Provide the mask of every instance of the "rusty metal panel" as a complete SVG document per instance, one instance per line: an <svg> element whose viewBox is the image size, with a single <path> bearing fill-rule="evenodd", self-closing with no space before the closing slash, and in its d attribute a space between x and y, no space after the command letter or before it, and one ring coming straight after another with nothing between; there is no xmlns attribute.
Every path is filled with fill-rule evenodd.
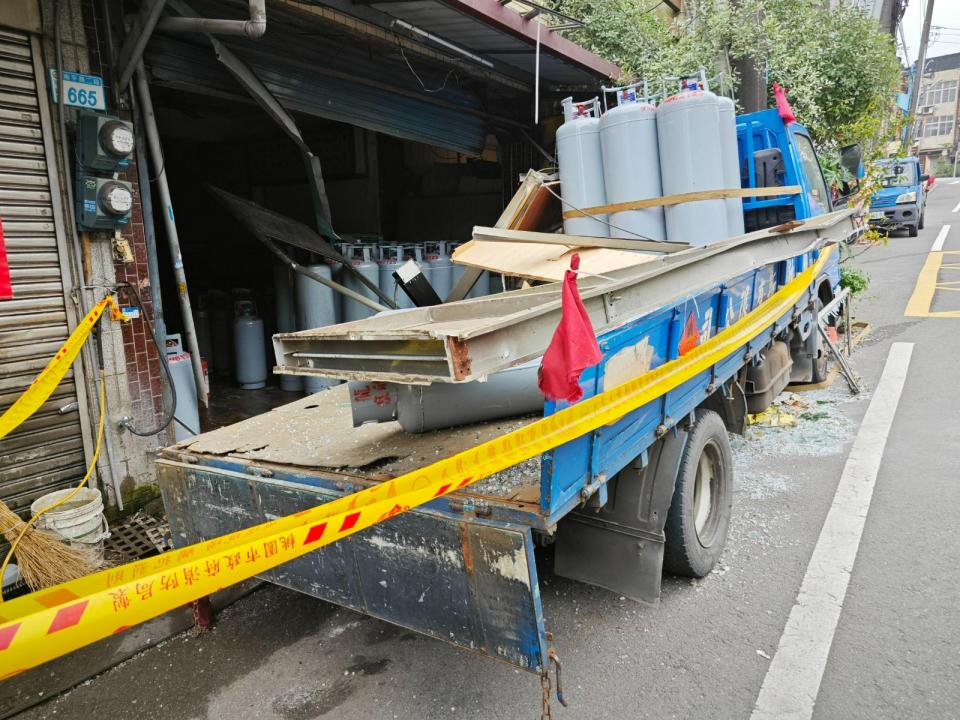
<svg viewBox="0 0 960 720"><path fill-rule="evenodd" d="M543 619L530 528L444 513L419 510L409 512L276 568L264 575L265 579L531 671L540 671L546 656ZM175 545L182 546L295 512L335 498L315 487L208 467L195 466L161 460L157 465L160 486Z"/></svg>
<svg viewBox="0 0 960 720"><path fill-rule="evenodd" d="M14 298L0 303L0 413L16 400L57 351L70 332L56 232L54 194L48 173L37 76L43 69L34 67L30 38L27 34L0 30L0 207ZM76 410L62 414L61 409L77 406L77 390L71 372L50 398L33 416L0 442L0 498L16 511L25 513L33 500L43 493L77 482L85 470L84 445L80 417Z"/></svg>

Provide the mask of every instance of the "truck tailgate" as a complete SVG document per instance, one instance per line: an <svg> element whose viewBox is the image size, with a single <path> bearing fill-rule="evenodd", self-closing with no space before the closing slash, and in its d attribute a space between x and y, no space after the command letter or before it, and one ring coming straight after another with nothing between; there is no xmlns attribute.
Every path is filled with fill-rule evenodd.
<svg viewBox="0 0 960 720"><path fill-rule="evenodd" d="M284 564L264 575L265 580L341 605L509 663L530 671L540 672L546 660L546 641L530 527L463 515L458 516L421 508L395 517L337 543ZM158 477L176 546L204 540L326 502L337 497L336 493L310 485L198 464L159 459Z"/></svg>

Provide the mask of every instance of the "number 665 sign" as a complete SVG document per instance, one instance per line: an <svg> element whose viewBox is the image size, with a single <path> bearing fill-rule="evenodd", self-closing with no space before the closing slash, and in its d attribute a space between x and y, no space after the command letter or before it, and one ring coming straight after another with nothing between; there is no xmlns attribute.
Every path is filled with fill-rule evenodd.
<svg viewBox="0 0 960 720"><path fill-rule="evenodd" d="M62 103L66 106L72 106L95 110L106 110L103 81L101 77L64 71L63 78ZM56 69L50 68L50 79L51 93L55 103L57 98L58 79Z"/></svg>

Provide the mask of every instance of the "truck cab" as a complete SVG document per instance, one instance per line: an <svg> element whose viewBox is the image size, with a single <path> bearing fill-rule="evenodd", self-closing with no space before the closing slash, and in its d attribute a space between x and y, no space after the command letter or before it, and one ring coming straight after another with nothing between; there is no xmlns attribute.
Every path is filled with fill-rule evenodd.
<svg viewBox="0 0 960 720"><path fill-rule="evenodd" d="M833 198L824 177L814 145L806 128L795 121L786 125L775 108L737 116L737 134L742 188L761 188L784 187L785 193L779 196L747 197L743 199L744 226L747 233L821 215L834 210ZM816 332L812 332L800 341L799 336L790 351L793 358L792 383L821 382L827 375L827 357ZM829 303L839 290L840 278L838 254L835 253L816 282L817 309ZM842 162L854 176L859 174L859 147L851 146L842 153ZM782 280L788 279L802 266L798 257L792 269L784 263Z"/></svg>
<svg viewBox="0 0 960 720"><path fill-rule="evenodd" d="M871 227L887 230L906 229L910 237L916 237L919 230L923 228L926 199L926 183L929 177L922 173L918 159L914 157L890 158L879 161L878 165L883 171L882 188L872 196L868 216Z"/></svg>
<svg viewBox="0 0 960 720"><path fill-rule="evenodd" d="M741 173L741 188L766 188L778 186L798 186L801 191L778 197L747 197L743 203L745 230L749 232L823 214L833 210L832 199L821 169L813 143L806 128L798 123L785 124L775 108L737 116L738 145Z"/></svg>

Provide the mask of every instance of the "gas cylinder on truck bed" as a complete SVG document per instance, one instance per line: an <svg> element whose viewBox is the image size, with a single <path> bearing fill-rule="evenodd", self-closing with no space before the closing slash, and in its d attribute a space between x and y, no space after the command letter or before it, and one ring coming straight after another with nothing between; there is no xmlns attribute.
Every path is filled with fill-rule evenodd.
<svg viewBox="0 0 960 720"><path fill-rule="evenodd" d="M662 188L664 195L670 195L709 190L718 190L724 188L724 174L720 143L720 117L718 97L707 89L693 89L682 91L665 99L657 110L657 120ZM706 245L728 237L726 204L723 199L681 203L667 206L665 212L667 240L688 242L694 245Z"/></svg>
<svg viewBox="0 0 960 720"><path fill-rule="evenodd" d="M604 113L599 122L599 132L602 151L603 170L607 204L611 204L660 197L662 193L656 117L657 107L638 94L638 85L612 89L604 88L605 93L615 89L618 104ZM643 239L666 240L666 234L663 207L656 207L610 213L610 236L628 239Z"/></svg>
<svg viewBox="0 0 960 720"><path fill-rule="evenodd" d="M565 123L556 131L556 146L564 210L597 206L606 204L603 167L600 139L600 107L598 98L577 104L569 97L562 101ZM563 225L565 234L604 237L609 236L606 215L591 217L584 216L564 219Z"/></svg>

